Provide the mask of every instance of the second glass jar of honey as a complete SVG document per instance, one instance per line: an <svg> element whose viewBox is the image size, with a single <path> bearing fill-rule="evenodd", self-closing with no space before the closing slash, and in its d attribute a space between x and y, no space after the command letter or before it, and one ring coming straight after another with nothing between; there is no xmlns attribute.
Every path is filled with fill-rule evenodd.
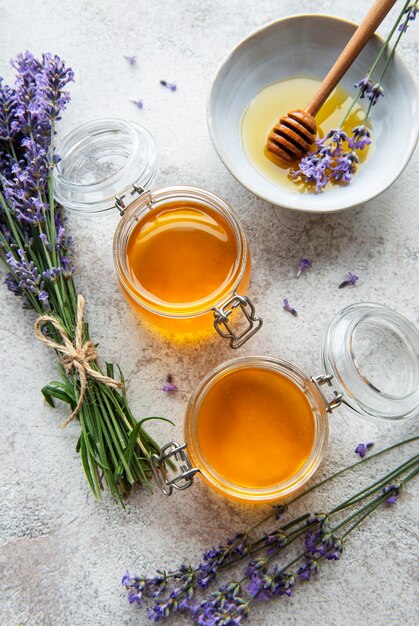
<svg viewBox="0 0 419 626"><path fill-rule="evenodd" d="M221 336L228 339L232 348L238 348L257 332L262 323L246 293L249 283L251 267L250 250L241 222L235 212L222 198L204 189L186 186L176 186L155 190L151 187L157 174L158 162L156 145L152 137L142 126L129 122L107 119L85 124L77 128L64 139L60 147L61 160L56 169L57 200L69 209L86 213L97 213L117 208L122 216L114 236L113 254L119 285L128 302L151 326L181 337L209 331L214 327Z"/></svg>
<svg viewBox="0 0 419 626"><path fill-rule="evenodd" d="M156 479L165 494L190 486L195 474L199 475L210 487L230 498L257 503L279 500L301 488L319 467L327 450L330 415L343 404L364 417L396 422L419 415L419 332L411 322L387 307L371 303L358 303L341 310L330 323L323 345L323 372L317 376L310 376L288 362L270 356L247 356L234 359L218 366L197 385L188 403L184 423L185 444L170 442L163 448L160 456L152 455L152 465ZM167 461L177 463L179 471L171 474Z"/></svg>

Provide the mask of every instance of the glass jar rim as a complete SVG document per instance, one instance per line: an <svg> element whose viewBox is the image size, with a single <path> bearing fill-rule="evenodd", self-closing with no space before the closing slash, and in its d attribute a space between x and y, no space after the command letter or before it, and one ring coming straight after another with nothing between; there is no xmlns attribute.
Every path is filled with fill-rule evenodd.
<svg viewBox="0 0 419 626"><path fill-rule="evenodd" d="M76 127L58 143L58 151L60 158L54 170L55 192L57 201L67 209L84 214L103 213L115 208L117 196L122 196L135 186L144 189L149 189L157 176L158 168L158 153L156 143L150 132L143 126L135 122L113 118L103 118L86 122Z"/></svg>
<svg viewBox="0 0 419 626"><path fill-rule="evenodd" d="M118 279L130 297L135 302L148 311L163 317L182 319L192 318L211 312L216 306L220 306L229 299L241 282L248 265L248 247L246 235L238 215L221 197L201 187L185 186L172 186L152 190L140 195L137 199L133 201L121 218L114 235L113 252L114 262ZM195 307L180 305L168 305L163 307L152 301L142 297L137 291L129 273L126 261L126 251L132 227L136 225L141 217L155 207L174 200L180 200L184 197L204 207L207 206L218 213L227 220L232 229L235 236L237 247L237 260L234 274L227 288L220 291L201 301Z"/></svg>
<svg viewBox="0 0 419 626"><path fill-rule="evenodd" d="M325 372L333 376L333 387L343 394L343 403L364 417L395 421L409 419L418 414L419 400L419 333L414 324L399 313L386 306L369 302L358 302L343 308L330 322L323 342L322 359ZM389 390L383 389L386 378ZM398 365L398 377L396 381L395 370ZM390 374L393 382L388 382Z"/></svg>
<svg viewBox="0 0 419 626"><path fill-rule="evenodd" d="M329 424L324 399L311 379L303 372L293 365L283 360L265 356L256 355L239 357L227 361L214 368L197 386L188 402L184 424L184 431L188 452L194 465L198 467L205 480L215 489L235 499L256 502L266 502L279 500L298 489L305 484L318 468L323 458L329 437ZM226 479L213 469L200 450L196 429L199 408L207 392L217 380L228 372L247 367L256 367L284 375L301 389L305 394L311 405L314 423L314 441L309 455L301 468L292 476L286 480L274 485L264 488L248 488L234 484Z"/></svg>

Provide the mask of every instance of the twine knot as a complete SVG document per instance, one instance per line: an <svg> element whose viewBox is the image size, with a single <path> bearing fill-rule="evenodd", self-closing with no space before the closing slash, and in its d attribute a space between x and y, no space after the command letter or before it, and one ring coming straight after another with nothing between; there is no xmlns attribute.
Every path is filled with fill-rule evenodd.
<svg viewBox="0 0 419 626"><path fill-rule="evenodd" d="M75 338L74 343L71 341L66 330L58 320L57 318L46 315L40 316L35 323L35 334L38 339L61 354L61 362L68 376L74 369L78 372L80 384L80 393L76 407L70 416L65 420L61 426L64 427L77 416L80 411L85 398L87 387L87 376L110 387L119 389L123 386L122 382L116 380L110 377L104 375L97 369L92 368L90 364L96 362L97 356L95 345L90 339L83 343L83 317L85 302L83 296L79 295L77 302L77 316L75 330ZM51 324L60 336L62 343L59 343L45 336L43 332L43 328L46 323Z"/></svg>

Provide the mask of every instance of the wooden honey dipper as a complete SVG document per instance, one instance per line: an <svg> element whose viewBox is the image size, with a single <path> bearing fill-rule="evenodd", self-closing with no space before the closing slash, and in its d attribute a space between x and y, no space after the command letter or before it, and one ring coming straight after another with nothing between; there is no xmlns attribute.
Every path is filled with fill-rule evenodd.
<svg viewBox="0 0 419 626"><path fill-rule="evenodd" d="M286 116L282 117L269 133L266 144L266 149L285 163L290 163L303 157L309 150L315 139L317 132L315 117L335 87L360 53L379 25L391 9L397 0L376 0L323 81L316 93L304 109L297 109L290 112Z"/></svg>

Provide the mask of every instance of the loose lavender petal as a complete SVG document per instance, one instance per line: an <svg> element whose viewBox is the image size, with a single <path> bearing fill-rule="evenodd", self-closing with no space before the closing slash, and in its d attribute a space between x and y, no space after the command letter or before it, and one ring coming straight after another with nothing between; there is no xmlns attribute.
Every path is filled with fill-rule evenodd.
<svg viewBox="0 0 419 626"><path fill-rule="evenodd" d="M341 283L340 283L338 288L340 289L350 285L354 286L358 280L360 278L356 275L349 272L348 272L348 278L346 279Z"/></svg>
<svg viewBox="0 0 419 626"><path fill-rule="evenodd" d="M287 298L286 297L283 301L283 309L287 311L293 315L293 316L297 316L298 314L295 308L290 305Z"/></svg>
<svg viewBox="0 0 419 626"><path fill-rule="evenodd" d="M137 61L137 59L136 55L129 55L123 54L124 58L132 65L135 65Z"/></svg>
<svg viewBox="0 0 419 626"><path fill-rule="evenodd" d="M355 453L359 455L362 458L364 458L369 449L375 445L371 442L365 444L363 443L359 443L355 449Z"/></svg>
<svg viewBox="0 0 419 626"><path fill-rule="evenodd" d="M135 100L131 99L130 101L135 104L137 108L142 109L144 108L144 104L142 99Z"/></svg>
<svg viewBox="0 0 419 626"><path fill-rule="evenodd" d="M160 80L160 84L168 88L173 92L177 90L177 86L176 83L172 82L169 82L165 80Z"/></svg>
<svg viewBox="0 0 419 626"><path fill-rule="evenodd" d="M170 393L174 391L178 391L178 387L176 385L166 383L168 384L163 385L163 386L161 389L162 391Z"/></svg>
<svg viewBox="0 0 419 626"><path fill-rule="evenodd" d="M300 260L297 273L297 278L300 277L300 276L304 271L312 266L312 261L309 259L304 258Z"/></svg>

